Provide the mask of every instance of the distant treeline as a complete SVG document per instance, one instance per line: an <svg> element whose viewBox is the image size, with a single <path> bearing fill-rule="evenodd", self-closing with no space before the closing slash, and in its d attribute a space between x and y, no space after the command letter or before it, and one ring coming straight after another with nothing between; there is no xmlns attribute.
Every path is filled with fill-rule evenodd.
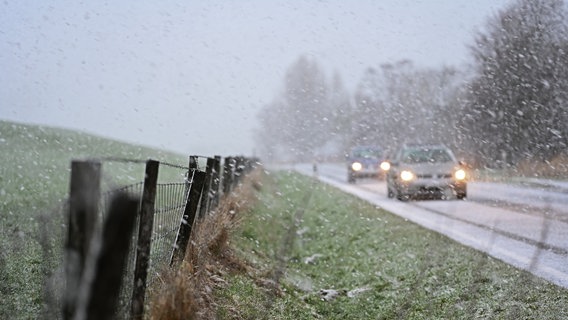
<svg viewBox="0 0 568 320"><path fill-rule="evenodd" d="M457 154L480 166L514 166L523 161L549 161L561 154L568 145L568 35L567 11L563 0L518 0L488 19L482 31L477 32L469 48L473 58L472 65L462 69L446 66L436 69L419 68L407 60L367 68L353 95L347 92L338 73L330 81L315 60L302 56L289 68L284 81L284 90L262 109L259 115L261 125L256 136L264 159L310 160L319 156L341 156L351 145L372 144L391 149L404 142L441 142L453 148Z"/></svg>

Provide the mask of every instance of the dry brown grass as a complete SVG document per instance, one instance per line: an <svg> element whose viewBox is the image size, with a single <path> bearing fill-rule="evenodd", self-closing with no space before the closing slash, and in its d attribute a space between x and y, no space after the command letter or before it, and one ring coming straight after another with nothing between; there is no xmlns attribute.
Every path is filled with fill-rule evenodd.
<svg viewBox="0 0 568 320"><path fill-rule="evenodd" d="M256 169L245 177L242 183L229 195L222 200L216 210L197 222L194 226L194 231L184 259L179 268L165 271L161 282L150 289L149 302L149 307L146 318L160 320L189 319L215 319L216 303L213 296L213 289L227 285L223 277L228 273L241 272L247 272L249 267L234 254L229 242L231 233L238 224L241 216L248 211L257 200L254 190L260 188L263 169Z"/></svg>
<svg viewBox="0 0 568 320"><path fill-rule="evenodd" d="M546 162L533 160L529 160L521 161L517 166L517 172L525 176L530 177L540 177L547 178L564 179L568 178L568 154L561 154Z"/></svg>

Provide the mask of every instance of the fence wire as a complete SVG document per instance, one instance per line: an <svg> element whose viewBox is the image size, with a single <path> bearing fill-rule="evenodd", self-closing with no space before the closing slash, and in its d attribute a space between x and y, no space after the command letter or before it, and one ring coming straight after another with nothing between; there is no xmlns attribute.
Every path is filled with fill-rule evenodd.
<svg viewBox="0 0 568 320"><path fill-rule="evenodd" d="M177 234L186 204L186 197L188 186L185 182L181 183L166 183L157 185L157 193L154 214L154 225L151 242L151 257L148 284L152 283L160 268L168 264L171 258Z"/></svg>
<svg viewBox="0 0 568 320"><path fill-rule="evenodd" d="M150 259L147 282L147 286L160 277L160 270L169 265L174 246L186 203L187 193L191 184L187 177L189 171L189 167L160 162L154 209L154 222L151 240ZM101 182L101 193L99 201L99 221L104 222L112 196L118 192L125 192L142 200L144 185L145 161L116 158L104 158L98 160L103 161L103 178ZM129 314L133 289L136 254L136 245L138 241L138 232L140 223L138 215L132 234L130 248L125 268L120 296L117 317L126 318Z"/></svg>
<svg viewBox="0 0 568 320"><path fill-rule="evenodd" d="M219 188L223 182L223 193L228 193L239 180L241 171L245 169L244 158L227 159L230 166L221 167L221 157L202 159L198 156L191 156L187 166L151 160L145 161L120 158L103 158L81 161L82 166L76 165L76 184L81 186L72 189L72 194L77 195L80 190L88 190L92 201L83 201L87 205L94 206L93 202L98 202L98 221L94 232L102 232L102 225L109 216L111 202L117 193L125 193L138 200L137 216L131 237L127 260L123 272L118 304L117 318L140 317L144 312L145 297L147 288L160 279L162 272L168 270L173 259L182 259L191 233L191 226L182 223L184 214L188 214L188 222L192 224L196 217L201 217L216 205ZM194 191L189 192L194 179L197 187ZM93 162L94 166L85 166L85 162ZM176 243L180 243L180 248L176 248ZM198 205L205 198L204 204Z"/></svg>

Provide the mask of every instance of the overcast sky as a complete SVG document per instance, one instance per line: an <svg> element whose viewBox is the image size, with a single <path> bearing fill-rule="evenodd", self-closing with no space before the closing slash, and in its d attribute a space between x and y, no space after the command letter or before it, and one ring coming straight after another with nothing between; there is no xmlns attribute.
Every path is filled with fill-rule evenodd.
<svg viewBox="0 0 568 320"><path fill-rule="evenodd" d="M276 1L260 0L238 1L100 1L4 0L0 6L0 119L77 129L115 139L172 150L186 154L214 155L252 154L254 150L253 134L258 110L273 99L282 89L285 70L302 54L316 58L328 75L338 71L350 93L366 68L410 58L418 66L434 67L444 65L462 66L470 62L468 45L472 44L474 32L482 28L489 17L509 4L511 0L456 0Z"/></svg>

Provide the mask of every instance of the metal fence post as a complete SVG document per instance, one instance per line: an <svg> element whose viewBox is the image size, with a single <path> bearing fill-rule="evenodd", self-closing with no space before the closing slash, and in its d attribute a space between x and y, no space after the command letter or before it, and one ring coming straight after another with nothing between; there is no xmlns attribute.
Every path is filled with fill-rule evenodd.
<svg viewBox="0 0 568 320"><path fill-rule="evenodd" d="M132 297L131 314L131 319L142 319L144 312L144 308L146 284L148 270L150 257L151 240L153 228L154 213L159 165L159 162L154 160L148 160L146 166L144 184L140 212L140 220L138 234L138 241L136 249L136 258L134 274L134 281Z"/></svg>
<svg viewBox="0 0 568 320"><path fill-rule="evenodd" d="M64 301L63 312L64 319L71 319L75 312L79 285L84 269L89 246L93 235L97 219L99 199L100 197L100 180L101 166L100 162L94 161L77 161L73 160L71 164L71 174L69 204L68 231L68 236L66 246L66 263L65 267L66 277L66 289Z"/></svg>

